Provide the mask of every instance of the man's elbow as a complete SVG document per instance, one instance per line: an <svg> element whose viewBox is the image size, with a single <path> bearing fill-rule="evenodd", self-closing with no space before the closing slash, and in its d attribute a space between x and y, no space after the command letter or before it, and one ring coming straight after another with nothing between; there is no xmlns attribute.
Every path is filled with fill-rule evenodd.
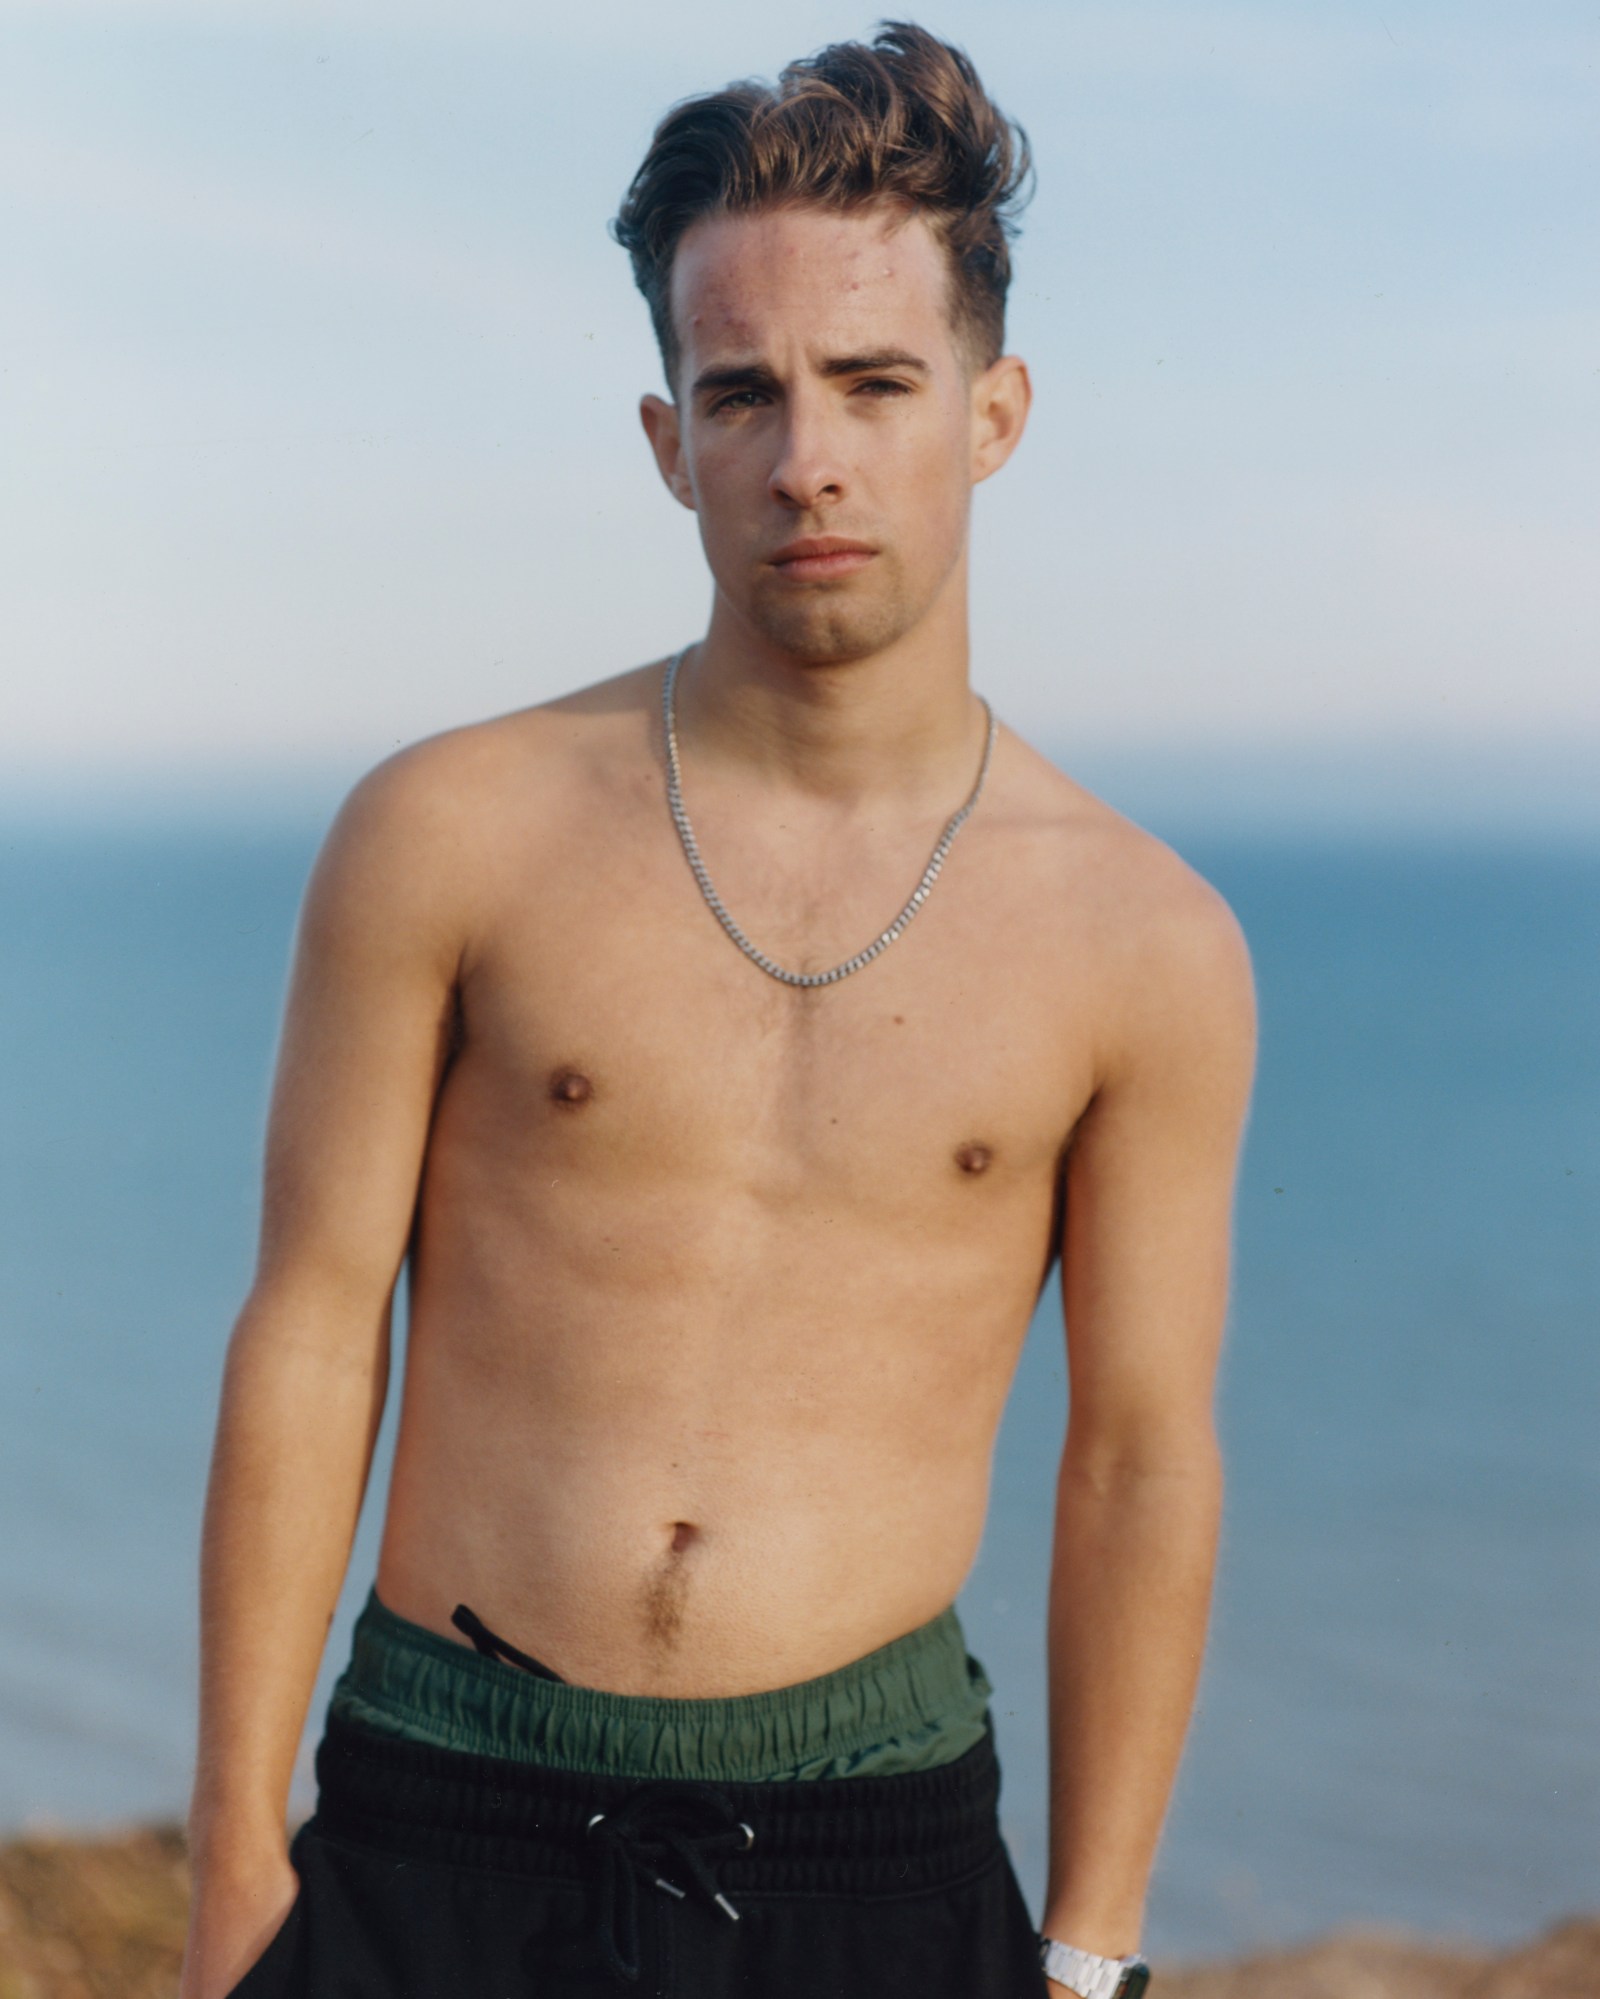
<svg viewBox="0 0 1600 1999"><path fill-rule="evenodd" d="M328 1267L303 1260L277 1268L269 1278L258 1278L237 1317L229 1343L230 1361L247 1354L272 1355L277 1363L297 1362L318 1369L367 1375L388 1372L394 1286L373 1273L355 1273L347 1267Z"/></svg>
<svg viewBox="0 0 1600 1999"><path fill-rule="evenodd" d="M1107 1498L1129 1493L1151 1498L1167 1489L1194 1497L1210 1491L1220 1498L1225 1467L1215 1425L1208 1421L1177 1427L1146 1427L1124 1434L1091 1436L1069 1423L1060 1466L1059 1486L1063 1492L1072 1489Z"/></svg>

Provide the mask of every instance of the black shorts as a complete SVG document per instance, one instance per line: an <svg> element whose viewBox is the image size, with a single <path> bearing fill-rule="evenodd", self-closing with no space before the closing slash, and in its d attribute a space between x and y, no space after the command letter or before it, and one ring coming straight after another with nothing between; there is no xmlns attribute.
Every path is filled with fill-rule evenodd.
<svg viewBox="0 0 1600 1999"><path fill-rule="evenodd" d="M318 1807L290 1844L301 1887L280 1929L229 1999L763 1999L1047 1999L1036 1936L997 1823L1000 1770L991 1732L957 1760L928 1770L855 1778L736 1783L593 1776L389 1738L329 1714L316 1756Z"/></svg>

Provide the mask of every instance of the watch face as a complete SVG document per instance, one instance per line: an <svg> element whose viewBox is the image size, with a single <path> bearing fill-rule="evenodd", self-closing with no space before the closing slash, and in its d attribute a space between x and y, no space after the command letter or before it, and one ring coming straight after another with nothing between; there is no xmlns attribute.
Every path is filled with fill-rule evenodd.
<svg viewBox="0 0 1600 1999"><path fill-rule="evenodd" d="M1150 1981L1151 1974L1148 1965L1142 1964L1129 1967L1118 1987L1116 1999L1141 1999Z"/></svg>

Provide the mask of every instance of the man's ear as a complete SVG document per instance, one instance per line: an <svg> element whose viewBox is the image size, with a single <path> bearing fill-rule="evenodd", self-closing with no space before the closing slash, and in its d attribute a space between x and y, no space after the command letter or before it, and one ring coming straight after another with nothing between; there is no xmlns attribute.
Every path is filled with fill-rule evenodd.
<svg viewBox="0 0 1600 1999"><path fill-rule="evenodd" d="M979 483L1006 462L1022 436L1031 404L1031 383L1025 362L1015 355L1003 355L974 379L971 392L972 436L972 483Z"/></svg>
<svg viewBox="0 0 1600 1999"><path fill-rule="evenodd" d="M690 510L695 510L695 501L682 446L680 416L677 405L648 392L640 400L640 418L649 440L663 481L681 504Z"/></svg>

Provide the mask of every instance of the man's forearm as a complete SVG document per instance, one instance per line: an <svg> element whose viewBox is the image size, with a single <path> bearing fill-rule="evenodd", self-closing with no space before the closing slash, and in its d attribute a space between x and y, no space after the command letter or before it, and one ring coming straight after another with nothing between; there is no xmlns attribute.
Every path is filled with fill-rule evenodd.
<svg viewBox="0 0 1600 1999"><path fill-rule="evenodd" d="M1222 1500L1222 1467L1211 1439L1162 1465L1098 1471L1074 1451L1070 1433L1058 1485L1049 1608L1050 1864L1042 1930L1062 1941L1102 1955L1121 1956L1140 1946L1148 1879L1187 1729L1204 1650Z"/></svg>
<svg viewBox="0 0 1600 1999"><path fill-rule="evenodd" d="M387 1387L388 1316L364 1337L340 1337L315 1306L282 1297L251 1300L233 1333L225 1370L206 1503L201 1557L199 1742L188 1834L197 1867L282 1844L295 1756L350 1552Z"/></svg>

